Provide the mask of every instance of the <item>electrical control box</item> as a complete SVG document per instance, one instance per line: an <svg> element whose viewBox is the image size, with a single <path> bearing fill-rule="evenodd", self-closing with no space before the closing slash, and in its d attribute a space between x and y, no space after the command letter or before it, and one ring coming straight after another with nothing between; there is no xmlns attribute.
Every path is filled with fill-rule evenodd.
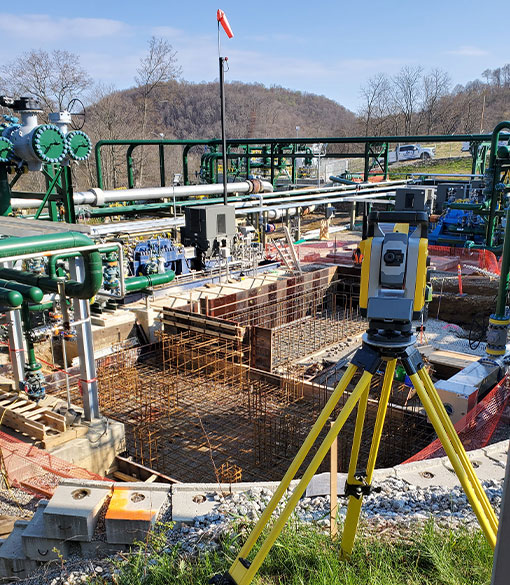
<svg viewBox="0 0 510 585"><path fill-rule="evenodd" d="M230 240L236 233L235 210L234 206L222 205L207 206L187 207L185 210L185 225L181 230L181 240L184 246L193 246L205 252L216 247L223 247L228 246Z"/></svg>

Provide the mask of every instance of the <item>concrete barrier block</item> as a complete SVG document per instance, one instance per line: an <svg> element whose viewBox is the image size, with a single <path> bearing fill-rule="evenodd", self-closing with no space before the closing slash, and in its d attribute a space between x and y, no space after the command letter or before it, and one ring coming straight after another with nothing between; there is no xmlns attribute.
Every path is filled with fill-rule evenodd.
<svg viewBox="0 0 510 585"><path fill-rule="evenodd" d="M476 475L480 481L489 480L503 480L505 475L505 468L496 461L486 456L482 450L472 451L467 453L468 457L472 464ZM454 473L452 465L447 458L444 462L445 467L452 473Z"/></svg>
<svg viewBox="0 0 510 585"><path fill-rule="evenodd" d="M0 548L0 576L6 580L23 579L29 577L39 566L35 560L29 559L25 555L22 544L22 534L28 525L28 521L16 521L13 530Z"/></svg>
<svg viewBox="0 0 510 585"><path fill-rule="evenodd" d="M426 488L434 486L453 487L460 484L455 474L448 470L441 459L432 459L413 463L399 465L395 469L396 473L396 477L418 487Z"/></svg>
<svg viewBox="0 0 510 585"><path fill-rule="evenodd" d="M45 561L56 560L62 558L66 559L69 554L69 543L57 538L49 538L46 533L43 514L48 502L44 500L39 503L37 510L25 529L22 534L22 544L25 555L30 559L41 561Z"/></svg>
<svg viewBox="0 0 510 585"><path fill-rule="evenodd" d="M91 541L99 513L105 500L111 493L111 485L100 482L100 487L90 487L81 481L81 486L69 485L59 485L43 513L45 529L48 537L72 541Z"/></svg>
<svg viewBox="0 0 510 585"><path fill-rule="evenodd" d="M137 483L135 484L116 484L106 513L105 520L107 542L111 544L130 544L136 541L143 540L154 525L162 507L167 501L170 490L170 485L164 484L152 484L148 485Z"/></svg>
<svg viewBox="0 0 510 585"><path fill-rule="evenodd" d="M176 484L172 485L172 520L178 522L192 522L195 517L207 515L215 512L220 504L217 496L222 493L239 493L246 492L252 489L264 489L274 492L278 487L281 482L241 482L233 484L222 484L220 489L219 483L210 483ZM299 480L294 480L290 483L289 490L292 491L297 485Z"/></svg>
<svg viewBox="0 0 510 585"><path fill-rule="evenodd" d="M129 549L129 545L123 544L113 544L103 541L92 541L88 542L80 542L81 556L85 559L101 558L112 555L120 551Z"/></svg>

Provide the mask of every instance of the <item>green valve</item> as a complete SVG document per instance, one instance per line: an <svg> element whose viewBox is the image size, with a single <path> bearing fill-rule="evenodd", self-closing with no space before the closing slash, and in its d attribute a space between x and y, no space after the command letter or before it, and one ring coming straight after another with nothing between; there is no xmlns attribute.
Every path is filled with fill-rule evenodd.
<svg viewBox="0 0 510 585"><path fill-rule="evenodd" d="M43 124L35 129L32 136L32 147L37 157L44 162L51 163L58 163L63 161L67 153L67 145L65 136L62 132L56 125L48 124Z"/></svg>
<svg viewBox="0 0 510 585"><path fill-rule="evenodd" d="M92 148L92 144L90 139L87 134L80 130L76 130L68 133L66 139L69 155L74 161L81 161L86 160L90 156Z"/></svg>
<svg viewBox="0 0 510 585"><path fill-rule="evenodd" d="M4 163L9 162L13 155L13 143L9 139L4 137L0 137L0 162Z"/></svg>

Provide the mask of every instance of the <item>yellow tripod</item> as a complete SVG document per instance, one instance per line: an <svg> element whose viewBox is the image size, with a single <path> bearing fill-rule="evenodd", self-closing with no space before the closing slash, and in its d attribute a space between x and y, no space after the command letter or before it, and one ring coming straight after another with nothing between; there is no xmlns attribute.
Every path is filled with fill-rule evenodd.
<svg viewBox="0 0 510 585"><path fill-rule="evenodd" d="M411 345L392 347L382 347L369 342L370 337L365 334L363 346L358 350L304 442L265 510L227 573L214 576L209 582L216 585L246 585L250 584L329 450L333 442L357 404L358 406L353 442L345 492L348 497L348 504L341 544L342 556L347 559L352 551L362 505L363 497L372 491L371 484L392 386L397 359L401 362L410 378L463 488L490 545L495 548L498 522L490 503L479 481L430 377L426 371L419 351ZM248 557L300 467L358 369L363 373L279 516L251 561ZM387 362L366 471L362 473L357 471L357 467L371 379L383 362Z"/></svg>

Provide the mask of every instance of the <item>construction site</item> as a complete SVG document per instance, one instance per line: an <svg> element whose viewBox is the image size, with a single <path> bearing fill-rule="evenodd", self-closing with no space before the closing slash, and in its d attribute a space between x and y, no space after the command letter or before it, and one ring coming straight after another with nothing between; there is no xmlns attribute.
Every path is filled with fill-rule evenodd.
<svg viewBox="0 0 510 585"><path fill-rule="evenodd" d="M350 473L353 453L360 469L385 468L451 454L440 433L452 425L466 450L479 449L509 437L510 410L507 377L508 281L510 254L508 121L498 125L492 134L413 137L417 143L471 142L472 174L446 178L425 173L389 179L389 146L411 140L404 136L286 139L193 140L103 141L95 146L97 187L87 191L74 190L70 165L87 159L93 147L86 133L74 129L70 112L51 113L52 124L38 124L39 106L32 98L1 101L22 117L21 125L4 122L0 140L0 290L3 346L0 387L0 449L4 485L51 501L41 514L48 520L58 489L75 489L79 480L106 482L115 495L118 485L207 483L225 487L248 482L280 482L318 420L325 420L315 433L317 440L328 442L333 423L349 413L335 442L335 463L327 457L315 464L318 446L305 449L294 471L299 478L310 464L316 473ZM151 188L134 186L133 148L177 149L182 155L181 185L166 186L164 158L160 183ZM340 152L343 145L357 145L365 171L321 177L316 158L328 159L328 150L313 151L312 144L336 145L333 160L353 158L353 151ZM101 147L128 149L125 189L107 190L102 183ZM202 181L190 182L187 153L198 144L204 146ZM41 173L47 188L42 192L17 192L14 185L26 173ZM441 401L432 413L421 393L421 383ZM420 381L403 348L418 348ZM317 177L300 184L297 175L301 164L315 170ZM11 578L17 572L11 560L0 562L2 577ZM362 350L381 353L373 366ZM22 558L43 562L25 547ZM463 452L453 439L454 450L464 466ZM364 398L357 395L369 372ZM27 562L22 576L28 576L34 567ZM403 262L409 262L401 275L394 276ZM366 432L362 435L358 419L363 418ZM236 179L222 172L234 168Z"/></svg>

